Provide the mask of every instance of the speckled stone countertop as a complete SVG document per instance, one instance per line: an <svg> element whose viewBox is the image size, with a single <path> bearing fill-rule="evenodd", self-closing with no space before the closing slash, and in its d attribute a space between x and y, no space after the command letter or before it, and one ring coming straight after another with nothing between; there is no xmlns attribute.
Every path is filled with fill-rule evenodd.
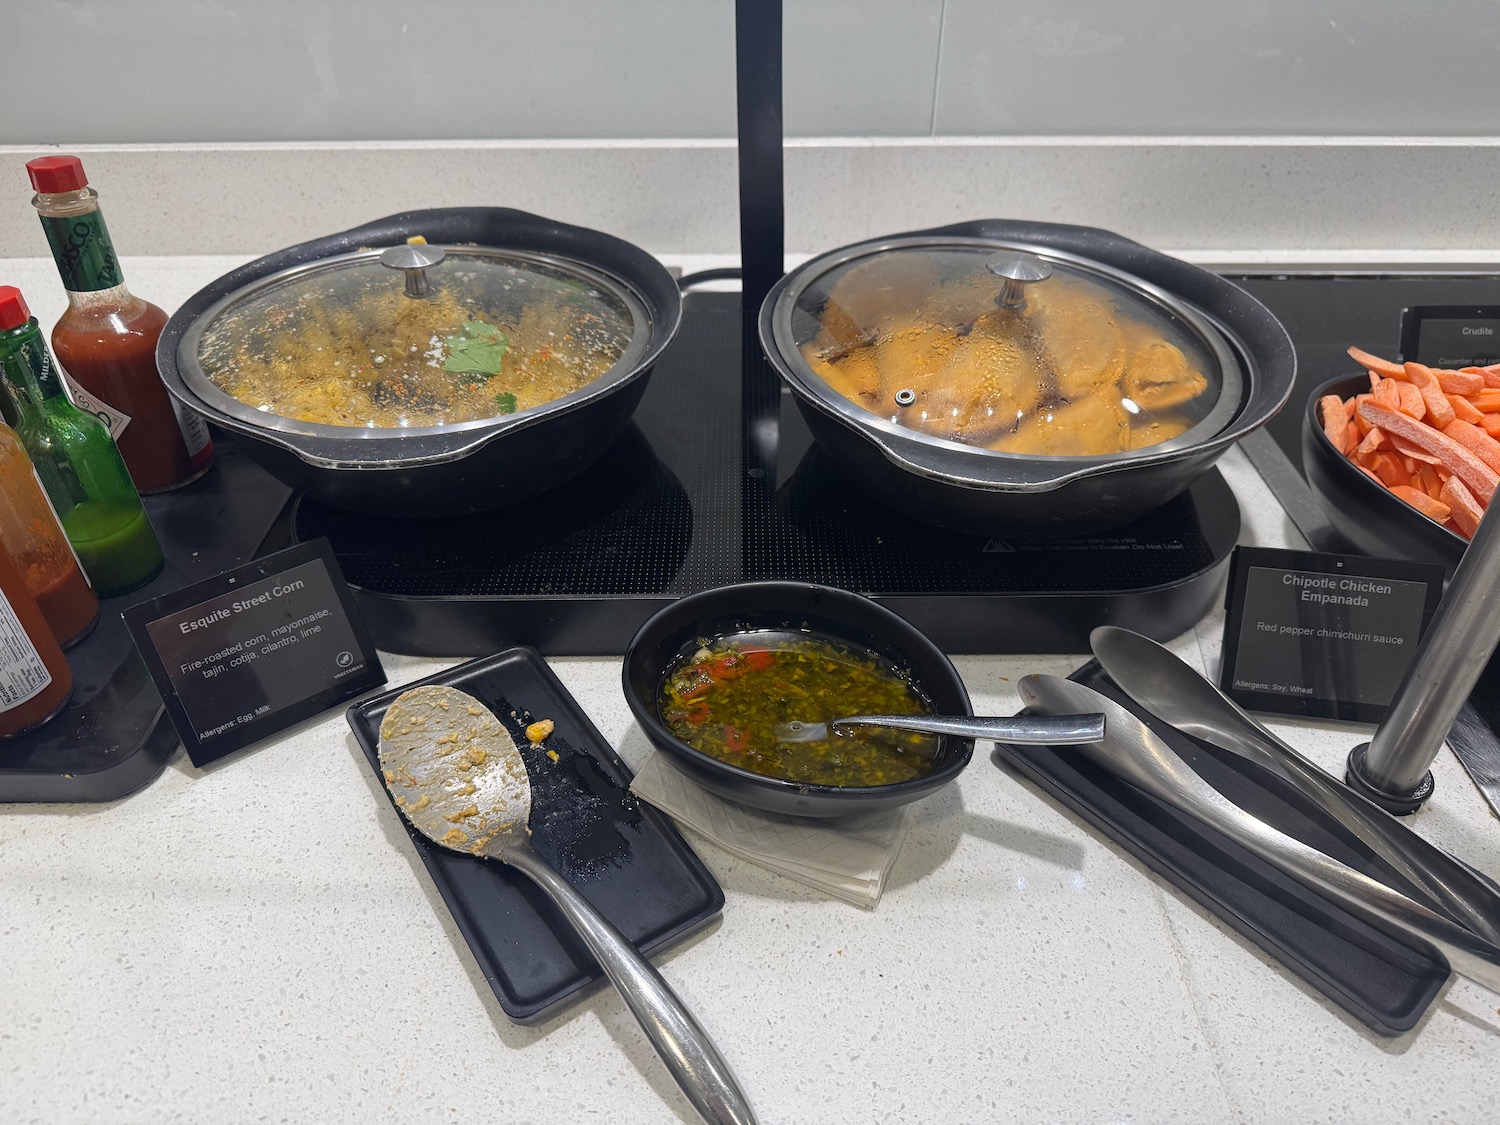
<svg viewBox="0 0 1500 1125"><path fill-rule="evenodd" d="M514 1027L500 1010L338 711L202 772L179 753L149 788L109 805L0 805L0 1122L689 1122L695 1118L615 992L604 988L538 1027ZM1394 1041L1374 1035L983 752L957 782L924 801L879 907L861 911L695 842L728 896L721 922L659 959L662 970L729 1058L764 1122L1245 1122L1492 1121L1500 1117L1500 996L1453 980L1415 1030ZM1434 764L1439 791L1413 827L1493 875L1500 875L1500 825L1447 751ZM617 659L558 659L550 662L604 735L634 765L650 751L621 697ZM979 713L1015 711L1015 682L1028 672L1070 673L1082 655L956 657ZM1295 532L1241 453L1232 450L1220 466L1242 503L1245 543L1300 547ZM168 308L242 258L126 259L131 287ZM1334 772L1365 727L1277 723L1283 736ZM8 260L1 280L21 285L44 324L62 308L50 260ZM1215 669L1221 620L1216 613L1170 646L1191 663ZM440 670L445 661L388 658L392 686Z"/></svg>

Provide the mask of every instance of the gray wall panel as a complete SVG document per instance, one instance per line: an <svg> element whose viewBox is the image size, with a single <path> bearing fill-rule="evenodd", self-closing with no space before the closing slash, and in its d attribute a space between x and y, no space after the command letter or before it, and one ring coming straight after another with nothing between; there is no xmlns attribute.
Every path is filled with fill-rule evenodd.
<svg viewBox="0 0 1500 1125"><path fill-rule="evenodd" d="M734 130L734 0L2 0L6 48L0 91L11 111L0 122L0 144L478 139L729 138ZM1500 100L1491 93L1493 59L1500 54L1500 7L1491 0L1241 0L1234 4L1186 0L785 0L786 124L791 137L1186 135L1500 135Z"/></svg>
<svg viewBox="0 0 1500 1125"><path fill-rule="evenodd" d="M1234 4L1187 0L946 0L935 126L939 135L1490 135L1500 132L1500 100L1487 90L1500 42L1500 7L1491 0L1435 0L1423 4L1388 0L1239 0Z"/></svg>

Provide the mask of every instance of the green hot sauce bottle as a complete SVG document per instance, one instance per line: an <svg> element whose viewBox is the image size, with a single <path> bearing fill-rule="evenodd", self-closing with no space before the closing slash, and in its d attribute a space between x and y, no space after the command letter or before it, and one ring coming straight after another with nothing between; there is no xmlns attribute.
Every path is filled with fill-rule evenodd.
<svg viewBox="0 0 1500 1125"><path fill-rule="evenodd" d="M163 563L162 551L119 452L106 427L98 419L76 408L67 397L39 326L15 286L0 286L0 376L3 380L7 418L21 438L79 560L100 598L121 594L145 584L159 572Z"/></svg>

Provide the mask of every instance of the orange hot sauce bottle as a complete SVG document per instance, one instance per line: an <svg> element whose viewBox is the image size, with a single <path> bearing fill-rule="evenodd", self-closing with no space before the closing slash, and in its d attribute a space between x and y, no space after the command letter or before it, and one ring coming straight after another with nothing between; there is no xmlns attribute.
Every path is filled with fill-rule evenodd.
<svg viewBox="0 0 1500 1125"><path fill-rule="evenodd" d="M11 558L4 550L0 550L0 739L13 737L39 726L58 713L70 698L73 684L71 668Z"/></svg>

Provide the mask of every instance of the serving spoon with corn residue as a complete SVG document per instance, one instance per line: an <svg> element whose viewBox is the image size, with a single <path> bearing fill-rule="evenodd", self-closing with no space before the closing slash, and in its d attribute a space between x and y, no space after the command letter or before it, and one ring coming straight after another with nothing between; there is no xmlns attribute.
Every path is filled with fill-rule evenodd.
<svg viewBox="0 0 1500 1125"><path fill-rule="evenodd" d="M524 760L507 730L482 702L451 687L431 685L404 692L387 709L380 728L379 758L385 781L402 813L418 831L441 846L506 863L533 880L550 898L578 933L627 1004L671 1074L700 1115L713 1125L752 1125L756 1120L730 1069L706 1033L654 967L575 888L536 853L530 841L531 787Z"/></svg>

